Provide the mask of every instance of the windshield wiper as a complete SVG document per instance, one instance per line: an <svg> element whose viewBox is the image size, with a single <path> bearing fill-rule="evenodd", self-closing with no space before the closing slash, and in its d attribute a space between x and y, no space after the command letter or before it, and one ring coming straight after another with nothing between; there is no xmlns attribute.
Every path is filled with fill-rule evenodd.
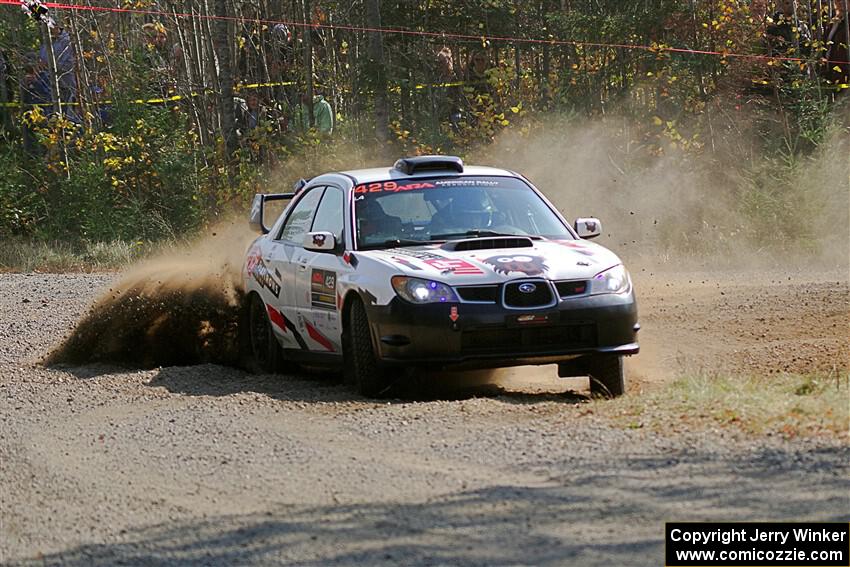
<svg viewBox="0 0 850 567"><path fill-rule="evenodd" d="M432 235L432 238L437 240L454 238L455 237L472 237L476 238L487 237L522 237L534 240L540 240L539 236L524 235L503 233L487 230L481 230L477 229L459 233L451 233Z"/></svg>

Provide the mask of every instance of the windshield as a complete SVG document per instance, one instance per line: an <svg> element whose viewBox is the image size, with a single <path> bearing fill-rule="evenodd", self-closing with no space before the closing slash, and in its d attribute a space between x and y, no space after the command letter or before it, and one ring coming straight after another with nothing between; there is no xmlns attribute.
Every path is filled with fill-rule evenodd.
<svg viewBox="0 0 850 567"><path fill-rule="evenodd" d="M563 239L573 239L572 234L541 198L523 180L507 177L465 177L457 178L389 181L359 185L354 189L356 232L360 249L415 245L426 242L485 236L514 235Z"/></svg>

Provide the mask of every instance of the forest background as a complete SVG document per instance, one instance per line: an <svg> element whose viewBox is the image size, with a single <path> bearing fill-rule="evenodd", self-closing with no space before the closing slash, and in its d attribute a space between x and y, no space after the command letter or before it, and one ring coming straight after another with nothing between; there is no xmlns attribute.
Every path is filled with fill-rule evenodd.
<svg viewBox="0 0 850 567"><path fill-rule="evenodd" d="M234 211L244 211L253 193L287 191L295 180L331 170L387 164L403 155L446 153L526 172L570 214L603 212L617 224L633 223L619 238L651 239L655 253L723 252L744 242L771 256L795 253L822 255L846 249L850 159L850 105L848 101L847 0L658 0L418 1L342 0L121 0L50 7L40 19L11 0L0 8L0 268L93 267L127 262L161 243L194 237ZM333 126L321 116L329 107ZM833 238L814 238L826 230Z"/></svg>

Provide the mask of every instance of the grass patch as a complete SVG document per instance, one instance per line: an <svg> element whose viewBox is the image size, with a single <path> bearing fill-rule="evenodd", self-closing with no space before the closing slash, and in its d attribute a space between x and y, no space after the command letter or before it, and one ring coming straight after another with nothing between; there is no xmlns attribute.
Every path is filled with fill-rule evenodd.
<svg viewBox="0 0 850 567"><path fill-rule="evenodd" d="M597 414L612 416L622 427L672 431L728 427L756 434L778 434L788 437L822 435L847 437L850 420L850 373L846 370L837 370L832 372L819 374L782 374L768 377L760 376L735 376L704 371L691 372L662 387L650 389L607 402L597 403Z"/></svg>
<svg viewBox="0 0 850 567"><path fill-rule="evenodd" d="M107 243L99 242L86 242L70 243L58 241L41 241L18 238L5 238L0 241L0 272L88 272L120 269L160 249L161 245L137 242L115 241Z"/></svg>

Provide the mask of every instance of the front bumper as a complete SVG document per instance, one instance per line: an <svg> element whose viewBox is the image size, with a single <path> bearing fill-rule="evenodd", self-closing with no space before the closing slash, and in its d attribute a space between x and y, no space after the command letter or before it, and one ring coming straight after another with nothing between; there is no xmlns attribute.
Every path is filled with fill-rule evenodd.
<svg viewBox="0 0 850 567"><path fill-rule="evenodd" d="M498 304L459 303L414 305L396 297L386 306L366 305L379 358L385 363L436 367L483 368L564 362L584 355L598 353L630 355L638 353L637 334L637 307L633 291L622 294L606 294L562 299L552 308L520 310L507 309Z"/></svg>

